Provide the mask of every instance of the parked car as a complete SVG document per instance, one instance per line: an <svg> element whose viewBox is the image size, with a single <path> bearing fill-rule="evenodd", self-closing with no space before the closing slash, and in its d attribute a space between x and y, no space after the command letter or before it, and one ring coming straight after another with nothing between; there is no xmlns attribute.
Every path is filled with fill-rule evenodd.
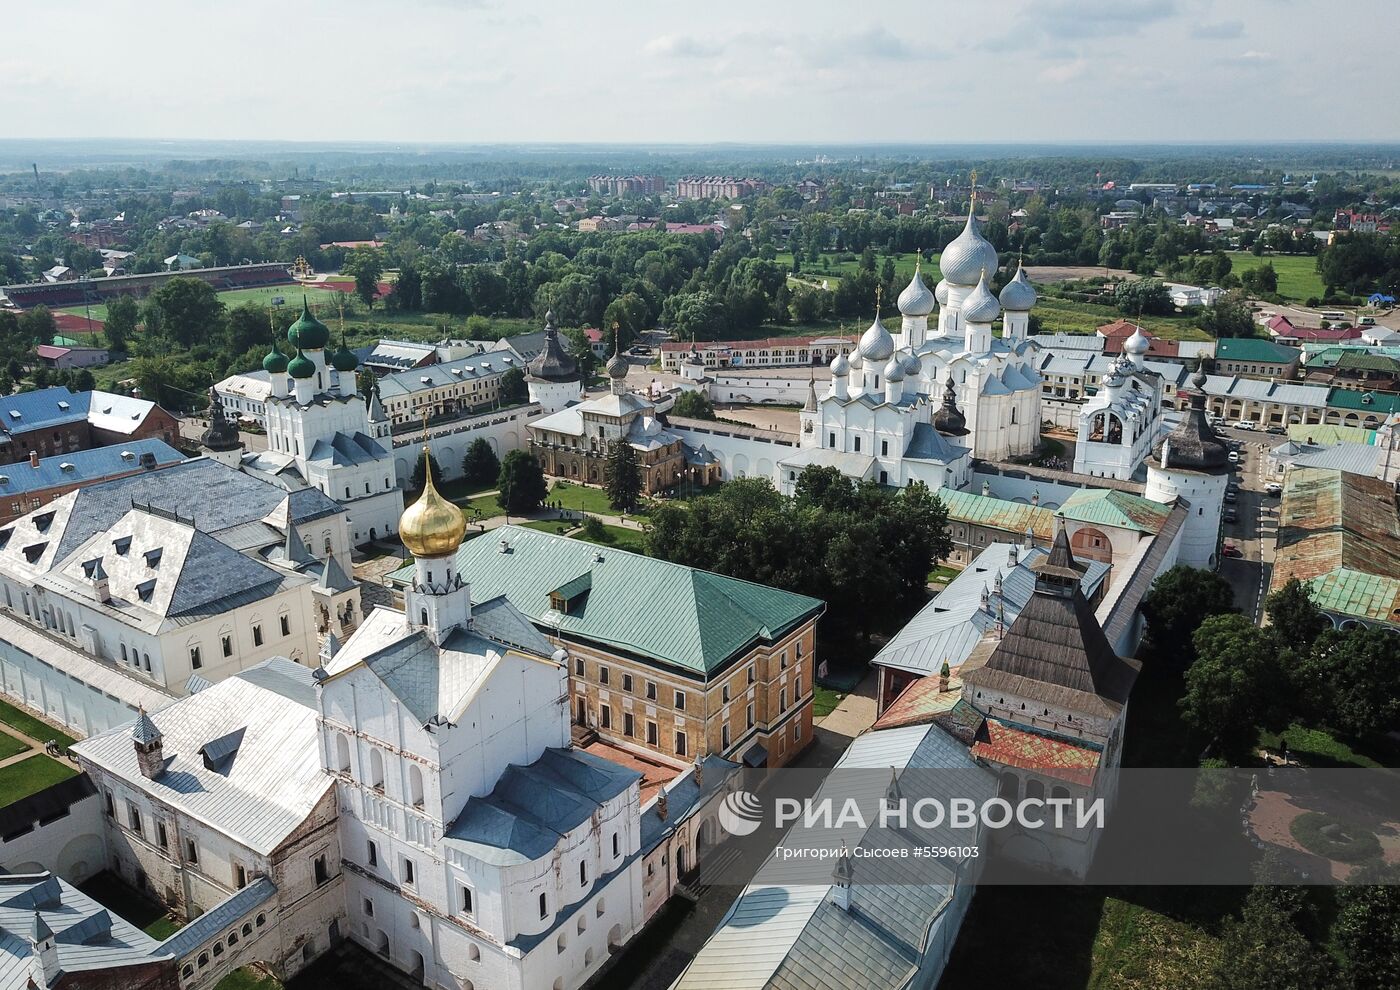
<svg viewBox="0 0 1400 990"><path fill-rule="evenodd" d="M1252 431L1256 428L1256 424L1250 420L1238 420L1233 425L1234 428L1240 430Z"/></svg>
<svg viewBox="0 0 1400 990"><path fill-rule="evenodd" d="M1228 508L1223 514L1223 518L1226 523L1237 523L1237 514L1234 508Z"/></svg>
<svg viewBox="0 0 1400 990"><path fill-rule="evenodd" d="M1275 425L1267 428L1265 432L1272 435L1286 435L1287 431L1286 428L1280 425Z"/></svg>
<svg viewBox="0 0 1400 990"><path fill-rule="evenodd" d="M1241 456L1237 450L1231 450L1228 455L1228 459L1231 464L1238 464Z"/></svg>
<svg viewBox="0 0 1400 990"><path fill-rule="evenodd" d="M1275 496L1280 496L1283 489L1281 484L1277 482L1270 482L1265 487L1265 491L1268 495Z"/></svg>
<svg viewBox="0 0 1400 990"><path fill-rule="evenodd" d="M1227 492L1232 493L1237 493L1240 487L1238 482L1231 481L1227 485Z"/></svg>
<svg viewBox="0 0 1400 990"><path fill-rule="evenodd" d="M1237 546L1229 542L1223 543L1222 552L1225 557L1242 557L1243 555Z"/></svg>
<svg viewBox="0 0 1400 990"><path fill-rule="evenodd" d="M1224 501L1227 503L1235 503L1238 499L1238 494L1227 490L1224 496Z"/></svg>

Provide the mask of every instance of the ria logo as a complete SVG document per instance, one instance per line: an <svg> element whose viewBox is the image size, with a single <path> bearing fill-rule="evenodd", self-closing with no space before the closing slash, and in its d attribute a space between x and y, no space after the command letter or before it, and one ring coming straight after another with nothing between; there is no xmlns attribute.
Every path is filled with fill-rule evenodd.
<svg viewBox="0 0 1400 990"><path fill-rule="evenodd" d="M748 836L758 829L762 818L762 804L756 796L747 791L737 790L725 797L718 812L719 823L728 834L738 837Z"/></svg>

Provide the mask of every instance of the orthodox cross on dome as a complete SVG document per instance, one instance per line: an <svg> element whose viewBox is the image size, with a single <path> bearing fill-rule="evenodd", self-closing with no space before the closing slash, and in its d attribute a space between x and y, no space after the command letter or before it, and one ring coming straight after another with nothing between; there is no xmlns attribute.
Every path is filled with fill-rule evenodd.
<svg viewBox="0 0 1400 990"><path fill-rule="evenodd" d="M878 321L880 317L881 301L882 286L877 284L875 294L875 319Z"/></svg>
<svg viewBox="0 0 1400 990"><path fill-rule="evenodd" d="M977 184L978 171L974 168L970 173L970 185L971 189L970 198L970 211L974 208L978 197Z"/></svg>

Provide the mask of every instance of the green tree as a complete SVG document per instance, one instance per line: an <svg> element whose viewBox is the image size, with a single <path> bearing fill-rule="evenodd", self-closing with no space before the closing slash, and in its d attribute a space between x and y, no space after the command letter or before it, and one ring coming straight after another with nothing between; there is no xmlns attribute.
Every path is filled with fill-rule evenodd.
<svg viewBox="0 0 1400 990"><path fill-rule="evenodd" d="M477 438L469 447L464 457L462 466L464 479L468 485L485 485L495 480L500 472L500 462L490 444L483 438Z"/></svg>
<svg viewBox="0 0 1400 990"><path fill-rule="evenodd" d="M1225 927L1222 950L1209 984L1212 990L1258 990L1267 986L1271 990L1329 990L1333 985L1328 957L1300 931L1297 922L1299 910L1296 895L1287 889L1271 884L1259 884L1250 889L1240 918L1227 920Z"/></svg>
<svg viewBox="0 0 1400 990"><path fill-rule="evenodd" d="M22 339L30 345L51 344L57 329L55 319L48 307L40 305L19 315L18 326Z"/></svg>
<svg viewBox="0 0 1400 990"><path fill-rule="evenodd" d="M422 491L425 486L425 460L435 487L440 488L444 480L441 467L434 455L430 451L425 458L416 458L415 466L410 479L410 488L416 491Z"/></svg>
<svg viewBox="0 0 1400 990"><path fill-rule="evenodd" d="M1303 690L1315 691L1321 718L1329 725L1357 739L1387 731L1400 723L1400 682L1396 675L1400 668L1400 646L1395 635L1377 625L1340 631L1330 629L1321 633L1313 643L1312 655L1303 662Z"/></svg>
<svg viewBox="0 0 1400 990"><path fill-rule="evenodd" d="M583 329L579 327L572 327L562 331L563 338L568 352L576 361L584 381L587 382L594 374L598 363L597 358Z"/></svg>
<svg viewBox="0 0 1400 990"><path fill-rule="evenodd" d="M1296 578L1290 578L1284 586L1266 596L1264 607L1271 625L1277 629L1283 642L1298 653L1306 653L1320 634L1330 627L1330 620L1317 608L1308 586Z"/></svg>
<svg viewBox="0 0 1400 990"><path fill-rule="evenodd" d="M635 510L642 493L642 470L636 451L625 439L611 442L604 468L604 488L610 505L614 510L631 512Z"/></svg>
<svg viewBox="0 0 1400 990"><path fill-rule="evenodd" d="M211 285L200 279L187 277L177 277L171 279L152 292L148 299L148 308L159 312L164 333L187 348L201 342L222 336L224 317L224 307Z"/></svg>
<svg viewBox="0 0 1400 990"><path fill-rule="evenodd" d="M1395 936L1400 929L1400 873L1394 865L1379 864L1357 869L1337 894L1338 913L1331 930L1331 938L1339 953L1342 972L1352 990L1387 987L1400 987L1400 940Z"/></svg>
<svg viewBox="0 0 1400 990"><path fill-rule="evenodd" d="M1253 313L1245 293L1237 289L1233 289L1220 296L1214 304L1205 308L1199 318L1199 324L1203 330L1217 338L1251 337L1254 332Z"/></svg>
<svg viewBox="0 0 1400 990"><path fill-rule="evenodd" d="M383 265L380 253L377 249L369 247L360 247L352 250L342 266L342 272L354 276L356 294L365 305L372 310L378 289L378 284L383 274Z"/></svg>
<svg viewBox="0 0 1400 990"><path fill-rule="evenodd" d="M720 299L708 290L690 293L682 293L668 299L663 317L669 312L672 330L679 339L708 340L719 339L727 326L724 306Z"/></svg>
<svg viewBox="0 0 1400 990"><path fill-rule="evenodd" d="M1239 765L1252 755L1261 729L1280 730L1288 725L1292 695L1280 658L1282 647L1273 629L1260 629L1241 614L1214 615L1203 622L1192 637L1197 658L1185 673L1185 692L1179 703L1183 720L1204 737L1214 737L1223 756Z"/></svg>
<svg viewBox="0 0 1400 990"><path fill-rule="evenodd" d="M107 304L107 313L103 331L110 349L116 351L124 351L127 347L127 343L135 333L140 313L140 306L132 296L123 294Z"/></svg>
<svg viewBox="0 0 1400 990"><path fill-rule="evenodd" d="M517 367L512 367L505 371L501 377L499 389L499 401L501 405L513 405L522 403L528 400L528 390L523 371Z"/></svg>
<svg viewBox="0 0 1400 990"><path fill-rule="evenodd" d="M687 391L681 393L676 399L672 409L672 414L680 417L707 420L716 420L716 415L712 404L706 393L699 391Z"/></svg>
<svg viewBox="0 0 1400 990"><path fill-rule="evenodd" d="M1245 272L1240 276L1241 284L1245 291L1256 296L1270 296L1276 294L1278 290L1278 278L1276 270L1271 262L1266 262Z"/></svg>
<svg viewBox="0 0 1400 990"><path fill-rule="evenodd" d="M1139 279L1127 279L1119 283L1114 291L1114 302L1120 312L1129 315L1160 315L1172 312L1171 300L1165 285L1159 278L1141 278Z"/></svg>
<svg viewBox="0 0 1400 990"><path fill-rule="evenodd" d="M799 286L792 293L789 305L790 314L793 322L800 324L811 324L827 318L831 315L831 293L811 286Z"/></svg>
<svg viewBox="0 0 1400 990"><path fill-rule="evenodd" d="M519 449L508 452L503 460L497 482L497 503L509 512L524 514L537 509L546 496L548 489L540 463L534 456L524 450Z"/></svg>
<svg viewBox="0 0 1400 990"><path fill-rule="evenodd" d="M1158 648L1153 655L1179 658L1179 666L1188 666L1193 658L1192 635L1208 617L1235 612L1232 587L1214 571L1177 565L1157 577L1142 602L1141 607L1152 641Z"/></svg>
<svg viewBox="0 0 1400 990"><path fill-rule="evenodd" d="M650 310L645 300L635 292L627 292L612 301L603 312L602 325L610 329L616 328L620 347L625 349L632 345L642 331L646 328L650 318Z"/></svg>

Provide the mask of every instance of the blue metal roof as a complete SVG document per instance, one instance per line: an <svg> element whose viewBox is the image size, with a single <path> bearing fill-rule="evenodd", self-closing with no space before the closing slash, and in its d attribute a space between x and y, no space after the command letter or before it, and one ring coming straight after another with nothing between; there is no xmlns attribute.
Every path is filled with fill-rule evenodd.
<svg viewBox="0 0 1400 990"><path fill-rule="evenodd" d="M74 393L62 385L14 394L0 399L0 431L9 435L76 422L86 421L92 392Z"/></svg>
<svg viewBox="0 0 1400 990"><path fill-rule="evenodd" d="M26 461L0 466L0 496L17 495L64 486L74 486L140 470L142 455L151 454L160 467L185 461L184 455L160 439L144 439L130 442L41 458L35 468Z"/></svg>

